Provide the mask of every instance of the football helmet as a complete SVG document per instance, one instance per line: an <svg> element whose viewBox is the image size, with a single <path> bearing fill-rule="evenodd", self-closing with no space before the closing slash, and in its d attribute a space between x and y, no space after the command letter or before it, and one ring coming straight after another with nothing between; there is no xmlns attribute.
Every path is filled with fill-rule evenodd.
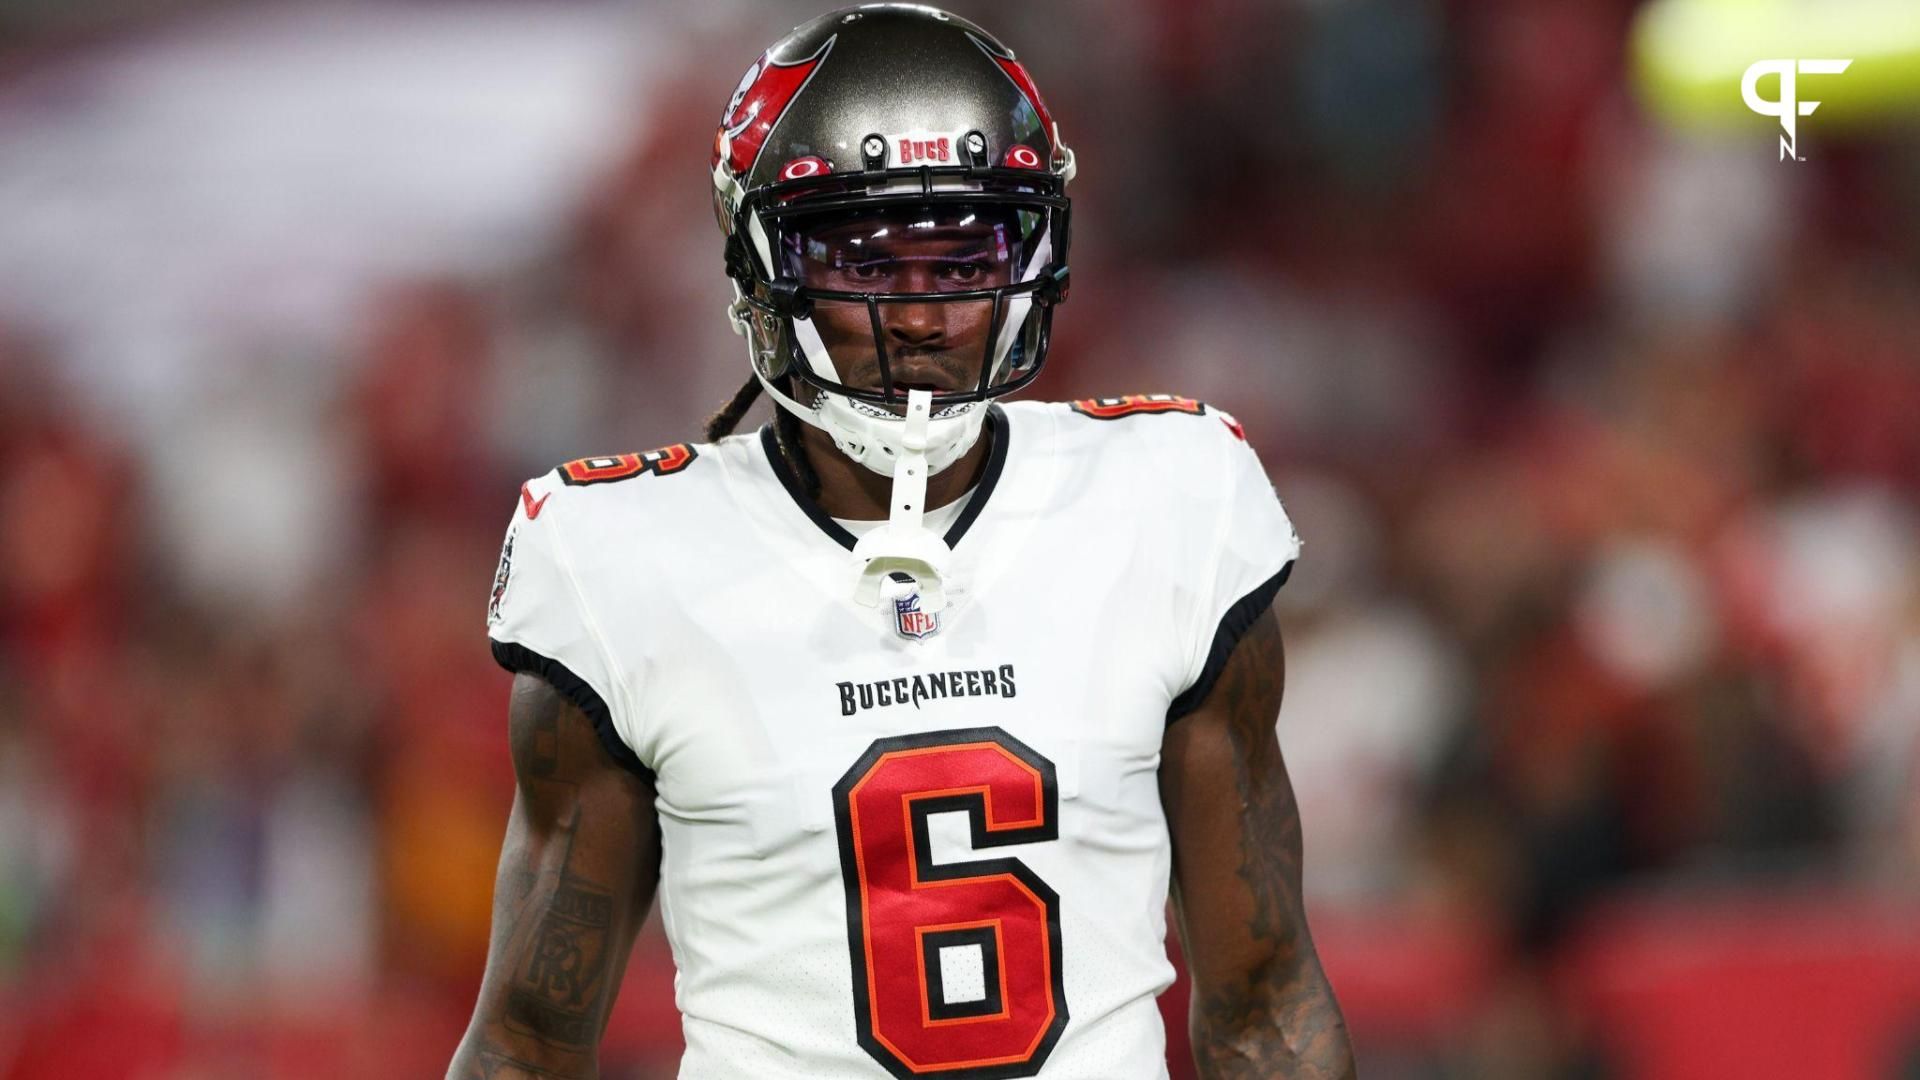
<svg viewBox="0 0 1920 1080"><path fill-rule="evenodd" d="M1067 296L1070 205L1064 190L1076 166L1033 82L1010 50L973 23L925 5L884 2L831 12L800 26L767 50L742 77L720 121L711 160L716 214L725 236L726 269L736 292L729 319L748 342L753 370L777 405L827 432L843 454L889 477L908 455L936 473L961 457L979 439L988 400L1023 387L1039 373L1046 356L1053 310ZM925 391L930 408L909 425L908 398ZM781 390L788 374L812 389L808 402Z"/></svg>

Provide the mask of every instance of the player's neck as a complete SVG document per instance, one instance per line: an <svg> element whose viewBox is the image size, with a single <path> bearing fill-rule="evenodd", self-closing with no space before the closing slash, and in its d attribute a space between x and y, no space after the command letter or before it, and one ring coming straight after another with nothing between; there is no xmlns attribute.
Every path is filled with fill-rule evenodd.
<svg viewBox="0 0 1920 1080"><path fill-rule="evenodd" d="M860 465L839 451L827 433L810 425L801 425L801 435L806 454L820 482L819 505L829 516L846 520L877 520L887 518L893 480ZM928 479L926 509L937 509L962 496L976 484L983 470L994 438L993 425L987 425L978 441L957 461Z"/></svg>

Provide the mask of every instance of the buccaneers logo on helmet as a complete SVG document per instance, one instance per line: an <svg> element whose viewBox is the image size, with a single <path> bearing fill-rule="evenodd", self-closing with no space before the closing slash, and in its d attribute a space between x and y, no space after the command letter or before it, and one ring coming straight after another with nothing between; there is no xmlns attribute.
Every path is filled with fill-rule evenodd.
<svg viewBox="0 0 1920 1080"><path fill-rule="evenodd" d="M715 138L711 165L718 166L724 157L729 171L736 176L744 176L751 170L768 134L796 95L831 49L835 39L830 37L813 55L790 63L776 62L770 53L764 54L750 67L733 94L723 115Z"/></svg>

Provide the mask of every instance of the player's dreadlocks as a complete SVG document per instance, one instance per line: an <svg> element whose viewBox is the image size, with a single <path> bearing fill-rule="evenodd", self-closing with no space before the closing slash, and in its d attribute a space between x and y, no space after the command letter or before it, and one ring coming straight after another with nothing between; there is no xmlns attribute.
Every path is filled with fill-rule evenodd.
<svg viewBox="0 0 1920 1080"><path fill-rule="evenodd" d="M820 493L820 481L805 450L800 431L800 420L787 410L776 406L774 422L776 441L810 497L817 499ZM704 435L706 442L716 442L733 433L741 420L761 394L762 388L758 376L749 376L746 382L705 422ZM785 389L791 394L791 379Z"/></svg>
<svg viewBox="0 0 1920 1080"><path fill-rule="evenodd" d="M739 422L761 394L761 385L757 375L750 375L743 385L706 420L704 428L704 439L711 444L733 433Z"/></svg>
<svg viewBox="0 0 1920 1080"><path fill-rule="evenodd" d="M803 487L811 498L817 500L820 494L821 484L804 446L801 436L801 420L785 408L776 408L775 433L783 452L793 466Z"/></svg>

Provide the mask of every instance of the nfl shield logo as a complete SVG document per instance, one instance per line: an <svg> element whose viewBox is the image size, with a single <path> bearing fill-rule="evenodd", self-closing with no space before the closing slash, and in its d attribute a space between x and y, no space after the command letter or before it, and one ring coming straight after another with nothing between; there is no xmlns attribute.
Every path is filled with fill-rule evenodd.
<svg viewBox="0 0 1920 1080"><path fill-rule="evenodd" d="M916 591L905 596L894 599L897 632L901 637L911 639L925 639L939 630L939 615L922 612L920 605L920 594Z"/></svg>

